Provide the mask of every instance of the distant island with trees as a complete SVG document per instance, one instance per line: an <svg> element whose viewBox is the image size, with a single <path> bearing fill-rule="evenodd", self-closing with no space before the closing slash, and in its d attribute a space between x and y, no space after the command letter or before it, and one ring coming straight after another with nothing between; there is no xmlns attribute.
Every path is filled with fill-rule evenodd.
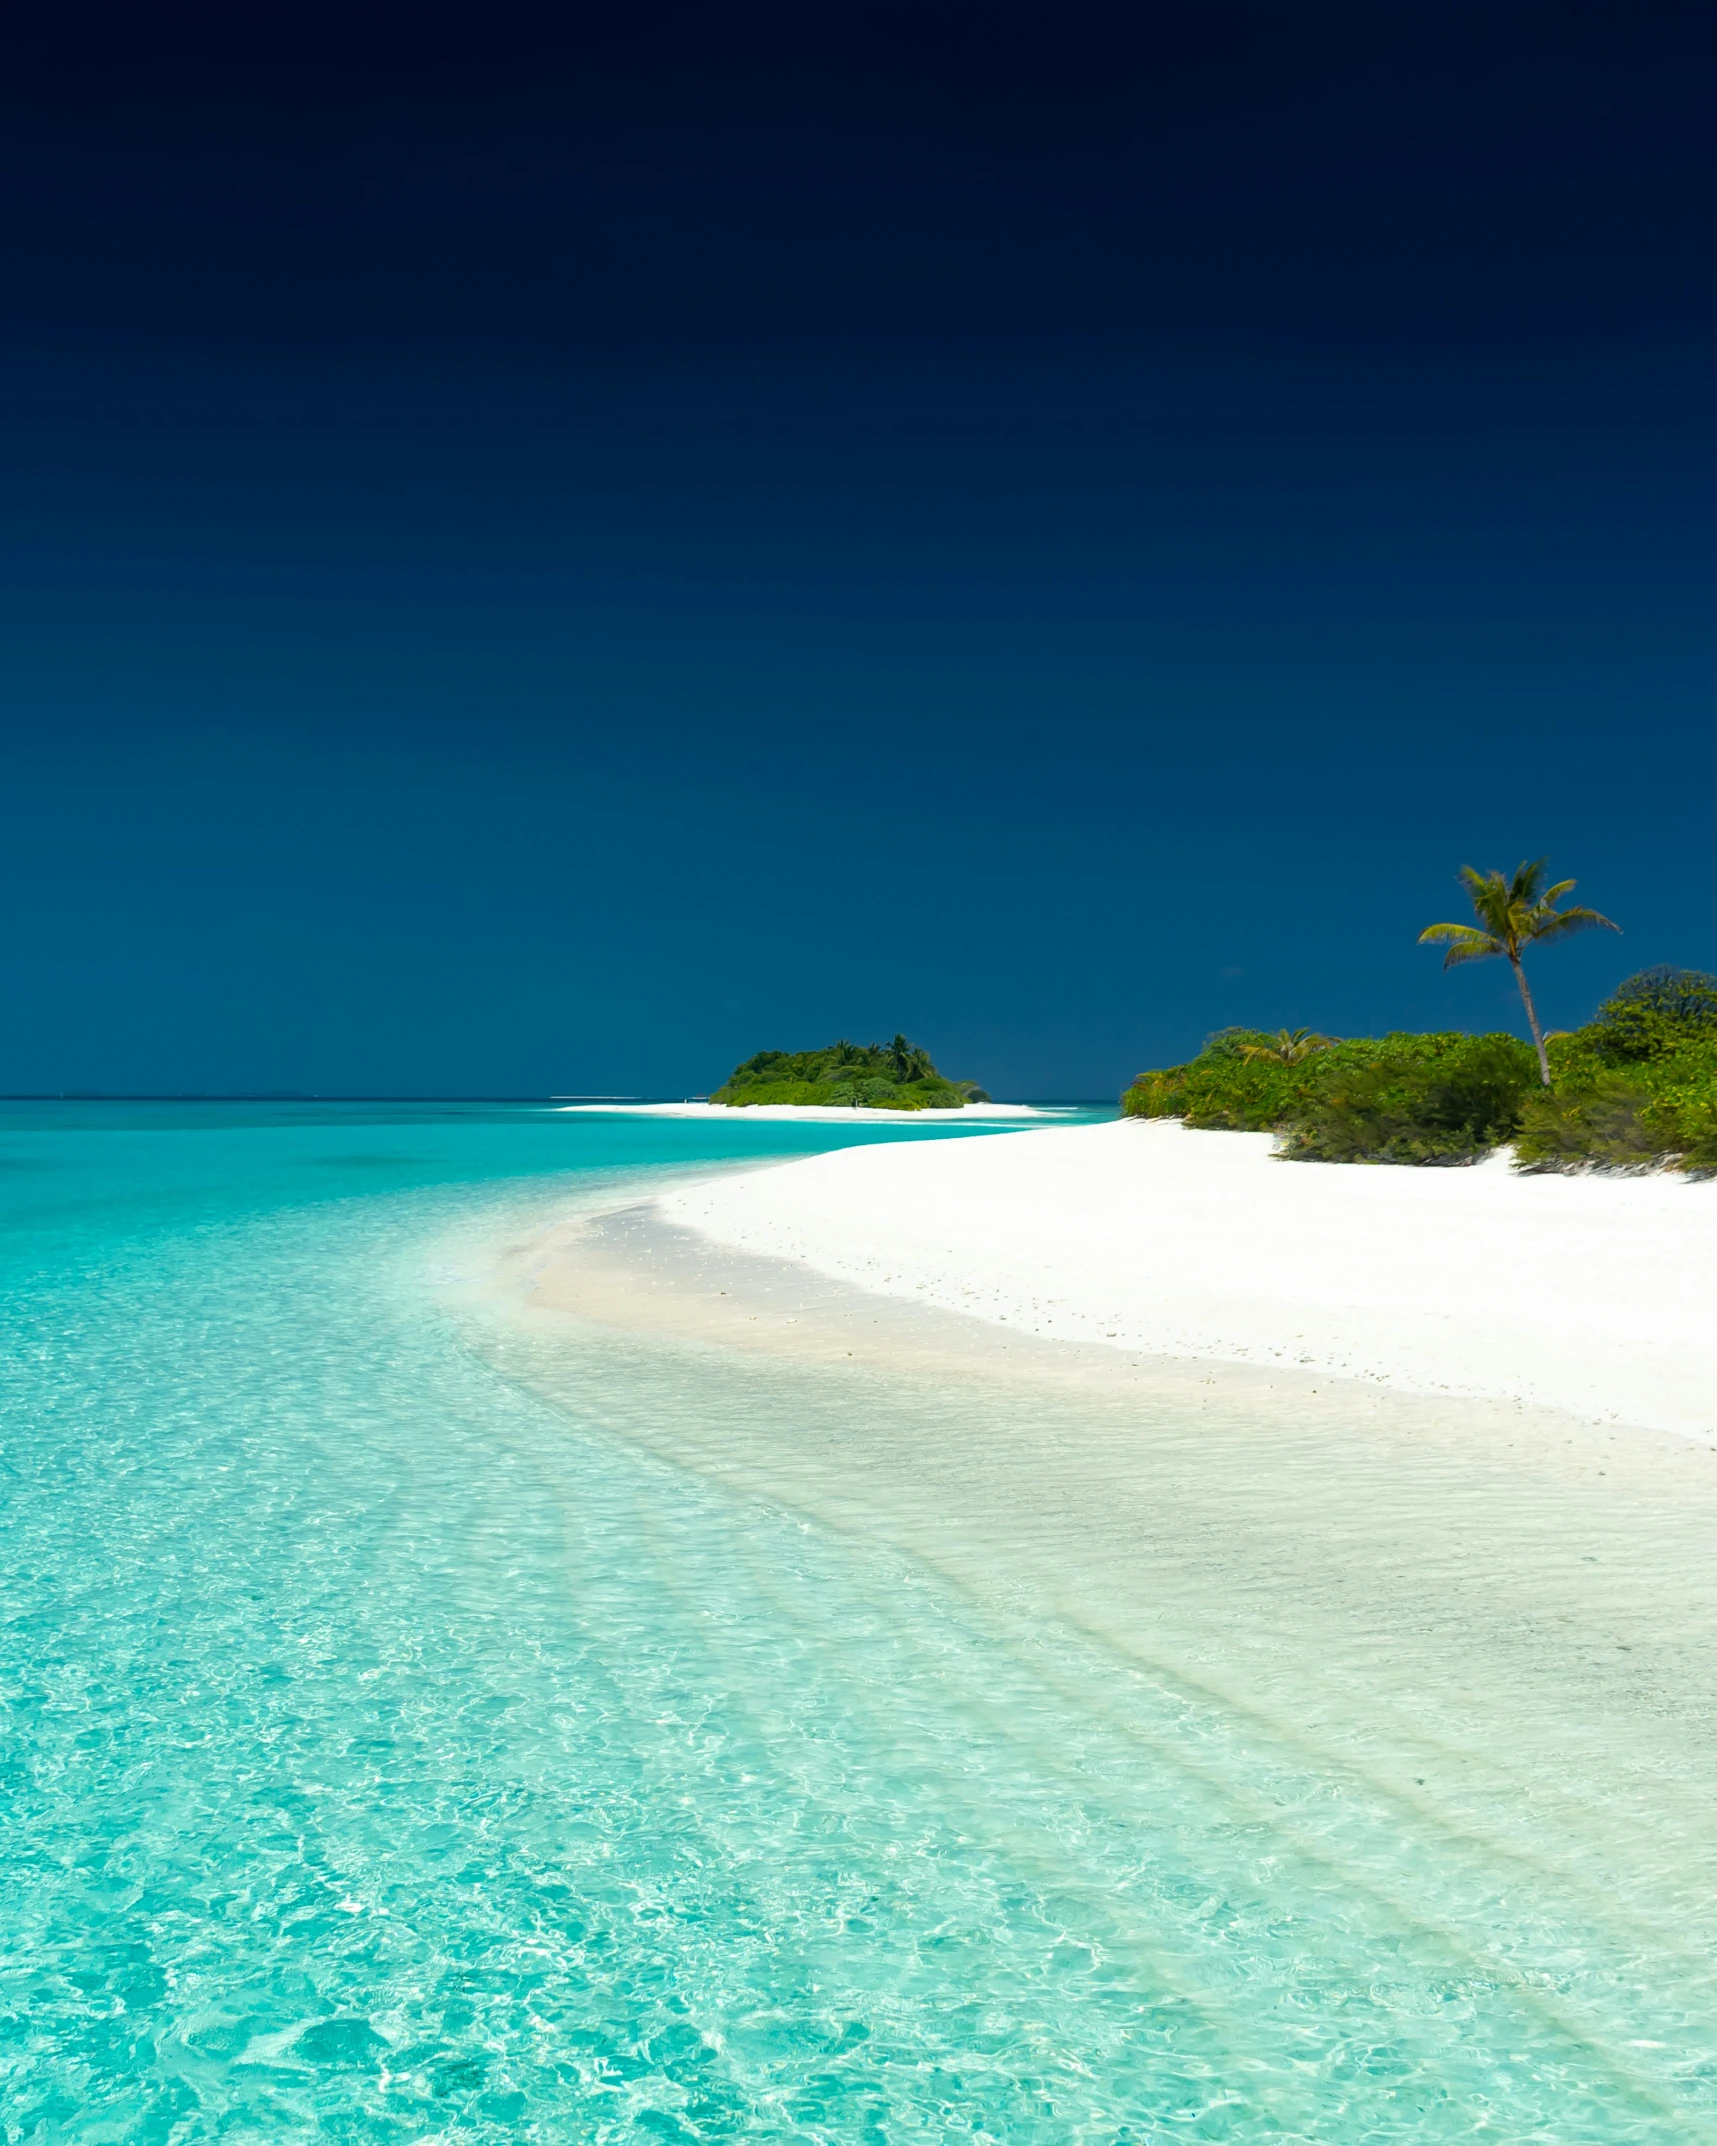
<svg viewBox="0 0 1717 2146"><path fill-rule="evenodd" d="M820 1049L795 1053L765 1049L742 1063L710 1097L710 1103L732 1107L838 1107L900 1111L953 1110L991 1099L974 1081L951 1081L939 1073L927 1052L898 1033L889 1043L858 1044L842 1039Z"/></svg>

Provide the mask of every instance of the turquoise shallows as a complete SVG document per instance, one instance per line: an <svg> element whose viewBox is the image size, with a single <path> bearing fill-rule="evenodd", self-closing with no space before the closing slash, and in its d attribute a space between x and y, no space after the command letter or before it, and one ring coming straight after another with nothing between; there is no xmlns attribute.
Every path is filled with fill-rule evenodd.
<svg viewBox="0 0 1717 2146"><path fill-rule="evenodd" d="M634 1349L590 1370L591 1411L547 1405L477 1355L433 1287L424 1248L610 1176L836 1144L826 1128L657 1124L490 1107L9 1106L0 1125L4 1339L3 1867L0 1871L0 2136L7 2141L662 2141L1660 2140L1717 2136L1717 2078L1700 2015L1667 2028L1651 1969L1571 1927L1511 1930L1508 1877L1464 1860L1391 1886L1392 1837L1313 1763L1249 1745L1246 1724L1067 1633L1008 1628L910 1559L678 1471L624 1437L625 1409L697 1409L684 1358ZM1444 1886L1446 1915L1410 1908Z"/></svg>

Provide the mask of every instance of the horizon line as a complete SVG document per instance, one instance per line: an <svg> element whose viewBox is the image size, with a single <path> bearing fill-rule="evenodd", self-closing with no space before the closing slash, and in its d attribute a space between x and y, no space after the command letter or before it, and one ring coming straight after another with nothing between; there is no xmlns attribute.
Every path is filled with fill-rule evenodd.
<svg viewBox="0 0 1717 2146"><path fill-rule="evenodd" d="M316 1093L304 1091L118 1091L66 1090L0 1092L0 1102L25 1101L108 1102L313 1102L340 1103L365 1102L468 1102L552 1104L563 1103L681 1103L684 1096L599 1096L456 1093ZM1095 1107L1108 1104L1112 1097L1082 1098L1020 1098L1027 1106Z"/></svg>

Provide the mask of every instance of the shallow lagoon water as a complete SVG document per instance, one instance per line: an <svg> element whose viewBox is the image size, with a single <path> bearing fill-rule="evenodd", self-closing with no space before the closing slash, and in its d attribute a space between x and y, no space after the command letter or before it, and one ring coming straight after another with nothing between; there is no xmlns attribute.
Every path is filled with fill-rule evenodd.
<svg viewBox="0 0 1717 2146"><path fill-rule="evenodd" d="M1451 1825L1329 1736L1124 1633L889 1523L882 1505L843 1514L807 1479L710 1462L773 1428L824 1454L864 1436L977 1444L1044 1404L953 1388L929 1404L913 1382L725 1361L708 1350L593 1329L528 1344L449 1303L449 1259L559 1203L624 1197L646 1171L828 1145L824 1129L656 1125L484 1110L134 1110L14 1108L5 1122L4 1862L0 1875L0 2083L6 2140L395 2139L1218 2140L1703 2138L1717 2130L1708 1890L1701 1873L1607 1853L1601 1826L1573 1859L1533 1861L1531 1829ZM1700 1828L1698 1792L1642 1737L1642 1822ZM1472 1679L1499 1674L1474 1633Z"/></svg>

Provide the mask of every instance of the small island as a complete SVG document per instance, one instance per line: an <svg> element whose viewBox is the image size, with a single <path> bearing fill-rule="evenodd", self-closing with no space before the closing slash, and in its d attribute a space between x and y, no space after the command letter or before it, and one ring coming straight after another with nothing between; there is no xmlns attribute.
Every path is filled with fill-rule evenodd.
<svg viewBox="0 0 1717 2146"><path fill-rule="evenodd" d="M974 1081L951 1081L939 1073L927 1052L898 1033L888 1044L856 1044L843 1039L817 1050L796 1053L765 1049L741 1064L709 1098L712 1104L733 1107L843 1107L899 1111L952 1110L991 1099Z"/></svg>

